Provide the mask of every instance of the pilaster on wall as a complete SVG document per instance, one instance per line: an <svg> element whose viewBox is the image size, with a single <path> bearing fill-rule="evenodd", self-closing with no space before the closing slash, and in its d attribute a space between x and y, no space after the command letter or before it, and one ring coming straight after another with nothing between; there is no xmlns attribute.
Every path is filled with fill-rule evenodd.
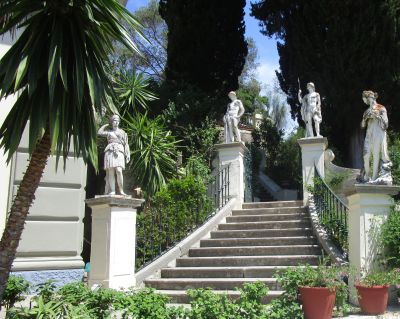
<svg viewBox="0 0 400 319"><path fill-rule="evenodd" d="M324 153L328 145L328 141L326 137L312 137L310 138L303 138L298 140L298 144L299 144L301 148L302 158L302 166L303 188L303 197L304 205L308 204L309 193L307 189L308 186L313 186L314 170L316 166L323 179L325 173L324 166Z"/></svg>
<svg viewBox="0 0 400 319"><path fill-rule="evenodd" d="M349 238L349 260L350 264L358 274L367 272L373 270L378 267L378 258L381 251L381 246L379 241L380 229L381 225L387 217L394 202L392 196L398 194L400 190L400 186L375 185L371 184L356 184L352 193L348 194L349 206L348 226ZM350 299L352 303L357 304L358 300L354 287L355 278L350 278Z"/></svg>
<svg viewBox="0 0 400 319"><path fill-rule="evenodd" d="M237 200L235 205L235 209L240 209L244 201L245 180L244 177L245 170L244 165L244 155L248 150L243 142L237 142L233 143L227 143L214 145L218 153L218 161L219 169L228 165L230 166L229 173L229 192L230 198L236 198Z"/></svg>

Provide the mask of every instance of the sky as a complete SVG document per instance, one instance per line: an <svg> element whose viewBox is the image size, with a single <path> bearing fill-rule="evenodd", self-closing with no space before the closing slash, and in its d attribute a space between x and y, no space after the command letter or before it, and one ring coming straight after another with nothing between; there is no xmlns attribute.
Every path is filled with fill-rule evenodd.
<svg viewBox="0 0 400 319"><path fill-rule="evenodd" d="M258 80L272 88L275 77L275 70L279 68L279 57L277 51L275 39L270 39L259 32L260 28L258 25L258 20L250 16L250 0L247 1L245 13L246 37L251 37L255 40L258 50L259 60L259 64L257 72ZM132 12L141 7L146 6L149 0L128 0L127 5L128 10Z"/></svg>

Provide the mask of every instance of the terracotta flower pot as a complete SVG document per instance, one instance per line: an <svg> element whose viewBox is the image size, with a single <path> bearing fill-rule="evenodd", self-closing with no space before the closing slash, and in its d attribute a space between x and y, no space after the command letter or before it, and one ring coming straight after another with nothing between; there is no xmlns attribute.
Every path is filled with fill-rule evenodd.
<svg viewBox="0 0 400 319"><path fill-rule="evenodd" d="M300 299L302 302L305 319L331 319L336 297L336 291L323 287L299 287L300 295Z"/></svg>
<svg viewBox="0 0 400 319"><path fill-rule="evenodd" d="M358 299L362 312L368 314L372 315L376 315L383 314L387 307L389 291L389 286L376 286L368 287L361 285L355 285L358 293Z"/></svg>

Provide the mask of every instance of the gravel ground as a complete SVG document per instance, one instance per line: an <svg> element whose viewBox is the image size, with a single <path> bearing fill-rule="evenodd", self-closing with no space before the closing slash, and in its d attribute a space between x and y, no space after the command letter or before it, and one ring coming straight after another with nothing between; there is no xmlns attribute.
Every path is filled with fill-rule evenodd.
<svg viewBox="0 0 400 319"><path fill-rule="evenodd" d="M376 316L368 316L360 314L355 314L344 317L336 318L339 319L400 319L400 307L394 307L396 308L390 307L389 307L385 314Z"/></svg>

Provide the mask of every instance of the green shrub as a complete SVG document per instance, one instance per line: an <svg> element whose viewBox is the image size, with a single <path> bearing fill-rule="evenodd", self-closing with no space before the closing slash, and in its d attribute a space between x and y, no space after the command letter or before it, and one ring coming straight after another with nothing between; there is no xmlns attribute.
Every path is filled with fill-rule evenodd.
<svg viewBox="0 0 400 319"><path fill-rule="evenodd" d="M382 226L382 242L384 249L384 254L388 267L395 267L400 268L400 211L393 207L389 214L387 219Z"/></svg>
<svg viewBox="0 0 400 319"><path fill-rule="evenodd" d="M24 299L23 295L27 294L29 290L29 282L22 278L24 277L11 275L8 280L3 296L2 303L1 301L1 306L3 306L7 309L13 307L15 303L24 300Z"/></svg>
<svg viewBox="0 0 400 319"><path fill-rule="evenodd" d="M154 196L153 200L150 204L143 212L138 215L137 240L137 251L136 266L139 267L146 262L151 260L170 247L184 238L206 220L214 212L214 208L207 196L207 191L203 181L189 174L181 179L173 179Z"/></svg>

